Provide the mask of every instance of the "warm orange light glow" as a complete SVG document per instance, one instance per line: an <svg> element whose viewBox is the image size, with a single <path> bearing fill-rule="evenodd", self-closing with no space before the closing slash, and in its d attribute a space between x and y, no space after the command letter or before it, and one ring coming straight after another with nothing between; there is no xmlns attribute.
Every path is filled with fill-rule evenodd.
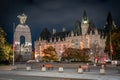
<svg viewBox="0 0 120 80"><path fill-rule="evenodd" d="M84 42L80 42L80 49L83 49L84 48L83 43Z"/></svg>
<svg viewBox="0 0 120 80"><path fill-rule="evenodd" d="M38 55L36 53L35 55L35 59L36 59Z"/></svg>

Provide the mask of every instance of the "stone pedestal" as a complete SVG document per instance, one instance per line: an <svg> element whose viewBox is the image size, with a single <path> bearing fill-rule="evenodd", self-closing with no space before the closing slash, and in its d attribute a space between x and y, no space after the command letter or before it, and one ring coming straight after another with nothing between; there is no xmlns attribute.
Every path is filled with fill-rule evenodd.
<svg viewBox="0 0 120 80"><path fill-rule="evenodd" d="M32 70L31 69L31 66L27 66L26 69L28 71Z"/></svg>
<svg viewBox="0 0 120 80"><path fill-rule="evenodd" d="M46 71L46 67L42 67L41 71L45 72Z"/></svg>
<svg viewBox="0 0 120 80"><path fill-rule="evenodd" d="M104 69L100 69L100 74L105 74L105 69L103 68Z"/></svg>
<svg viewBox="0 0 120 80"><path fill-rule="evenodd" d="M78 73L83 73L83 69L82 68L78 68Z"/></svg>
<svg viewBox="0 0 120 80"><path fill-rule="evenodd" d="M58 73L59 72L63 72L64 71L63 67L59 67Z"/></svg>
<svg viewBox="0 0 120 80"><path fill-rule="evenodd" d="M15 60L19 62L23 61L27 61L32 59L32 39L31 41L32 37L31 39L31 33L30 29L28 25L18 24L16 27L14 34L14 39L15 39L14 43L15 47L17 47L15 50L15 54L16 52L15 57L16 55ZM25 42L21 43L20 39L21 41L21 37L24 37L24 41Z"/></svg>

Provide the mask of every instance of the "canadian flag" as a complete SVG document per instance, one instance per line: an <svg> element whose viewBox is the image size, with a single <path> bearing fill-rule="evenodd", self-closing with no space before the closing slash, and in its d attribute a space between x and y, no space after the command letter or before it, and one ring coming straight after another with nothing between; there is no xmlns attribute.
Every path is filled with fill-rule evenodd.
<svg viewBox="0 0 120 80"><path fill-rule="evenodd" d="M13 51L17 50L16 49L15 39L14 38L13 45Z"/></svg>
<svg viewBox="0 0 120 80"><path fill-rule="evenodd" d="M110 45L110 50L112 54L114 54L112 42Z"/></svg>

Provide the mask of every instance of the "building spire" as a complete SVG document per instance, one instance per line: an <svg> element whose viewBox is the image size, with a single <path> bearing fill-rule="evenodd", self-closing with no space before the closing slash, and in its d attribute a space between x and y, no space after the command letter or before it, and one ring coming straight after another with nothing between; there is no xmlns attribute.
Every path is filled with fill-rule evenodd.
<svg viewBox="0 0 120 80"><path fill-rule="evenodd" d="M106 19L106 24L108 24L112 25L113 21L113 19L111 13L112 12L108 12L107 21Z"/></svg>
<svg viewBox="0 0 120 80"><path fill-rule="evenodd" d="M85 10L84 9L82 20L83 23L88 23L88 18Z"/></svg>
<svg viewBox="0 0 120 80"><path fill-rule="evenodd" d="M55 26L54 28L53 26L53 30L52 34L55 34L56 32Z"/></svg>
<svg viewBox="0 0 120 80"><path fill-rule="evenodd" d="M116 27L115 23L112 17L111 12L108 12L108 13L105 26L104 29L108 30L109 31L115 29Z"/></svg>
<svg viewBox="0 0 120 80"><path fill-rule="evenodd" d="M66 30L65 26L62 28L62 32L65 32Z"/></svg>
<svg viewBox="0 0 120 80"><path fill-rule="evenodd" d="M85 10L84 9L83 18L86 22L87 18L87 15Z"/></svg>

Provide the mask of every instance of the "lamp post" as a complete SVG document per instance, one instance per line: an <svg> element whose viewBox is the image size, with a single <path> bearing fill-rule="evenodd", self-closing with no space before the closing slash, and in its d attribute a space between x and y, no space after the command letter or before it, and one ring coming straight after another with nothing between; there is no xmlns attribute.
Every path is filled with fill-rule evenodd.
<svg viewBox="0 0 120 80"><path fill-rule="evenodd" d="M98 44L96 44L96 62L97 64L99 59L98 58Z"/></svg>
<svg viewBox="0 0 120 80"><path fill-rule="evenodd" d="M61 61L61 59L63 51L61 50L60 49L59 57L59 61Z"/></svg>
<svg viewBox="0 0 120 80"><path fill-rule="evenodd" d="M93 50L91 48L90 53L91 61L94 62Z"/></svg>

